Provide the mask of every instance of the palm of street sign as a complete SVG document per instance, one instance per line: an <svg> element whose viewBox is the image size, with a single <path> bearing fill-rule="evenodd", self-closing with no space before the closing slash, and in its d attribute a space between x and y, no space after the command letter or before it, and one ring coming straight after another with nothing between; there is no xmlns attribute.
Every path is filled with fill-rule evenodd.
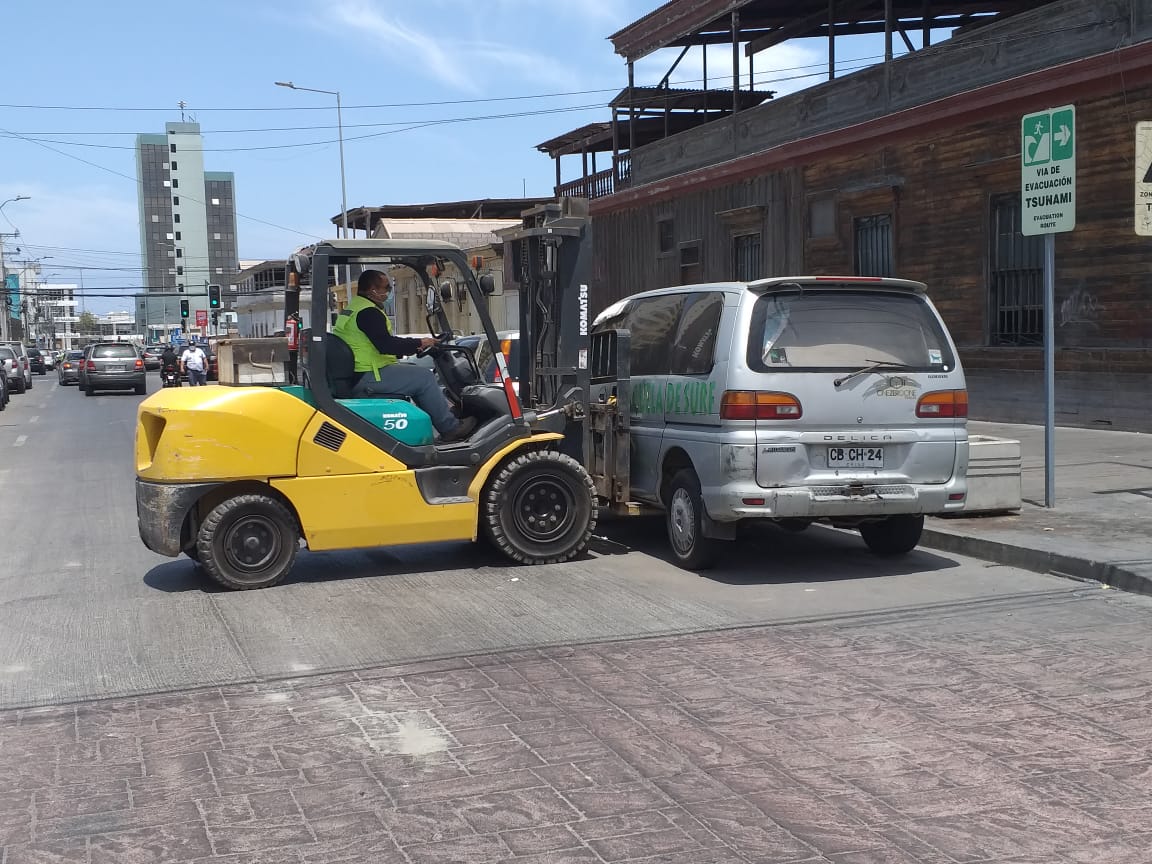
<svg viewBox="0 0 1152 864"><path fill-rule="evenodd" d="M1022 119L1021 163L1022 167L1022 233L1027 236L1068 231L1075 229L1075 107L1070 105L1026 115Z"/></svg>

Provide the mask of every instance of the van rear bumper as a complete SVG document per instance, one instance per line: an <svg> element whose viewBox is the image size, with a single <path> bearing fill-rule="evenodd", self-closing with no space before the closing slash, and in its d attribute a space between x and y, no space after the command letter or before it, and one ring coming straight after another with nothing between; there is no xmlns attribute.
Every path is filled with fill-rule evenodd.
<svg viewBox="0 0 1152 864"><path fill-rule="evenodd" d="M704 503L709 517L715 522L728 522L754 518L785 519L866 518L908 514L934 514L963 510L967 489L966 478L954 478L947 483L927 485L905 484L820 485L766 489L755 484L727 484L722 487L703 490Z"/></svg>

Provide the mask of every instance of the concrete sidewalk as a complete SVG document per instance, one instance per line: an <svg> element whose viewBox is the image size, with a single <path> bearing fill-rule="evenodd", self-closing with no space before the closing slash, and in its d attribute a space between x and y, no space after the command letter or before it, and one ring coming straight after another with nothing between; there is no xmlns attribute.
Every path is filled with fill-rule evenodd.
<svg viewBox="0 0 1152 864"><path fill-rule="evenodd" d="M1013 439L1021 442L1023 507L1019 514L996 516L967 516L928 519L922 545L1034 571L1091 580L1138 593L1152 594L1152 435L1125 432L1059 427L1056 436L1055 508L1044 508L1044 431L1042 426L973 422L969 424L970 434Z"/></svg>

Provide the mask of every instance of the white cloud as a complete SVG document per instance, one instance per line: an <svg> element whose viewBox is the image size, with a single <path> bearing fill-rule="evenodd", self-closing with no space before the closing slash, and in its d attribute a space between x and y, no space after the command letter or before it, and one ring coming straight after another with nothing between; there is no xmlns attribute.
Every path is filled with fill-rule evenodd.
<svg viewBox="0 0 1152 864"><path fill-rule="evenodd" d="M379 0L338 0L319 7L315 24L339 31L343 40L352 37L381 58L379 65L384 81L397 64L403 65L405 73L440 82L467 94L480 94L489 80L510 74L520 80L530 80L537 86L571 82L574 71L547 54L523 49L521 44L456 38L453 34L477 31L460 19L459 10L446 10L443 15L430 15L425 7L422 18L436 22L436 30L422 30ZM478 32L509 32L517 22L514 9L504 17L491 14L477 18L476 25L484 28ZM498 4L507 7L522 5L515 2ZM452 27L442 26L445 21L452 21ZM405 4L405 13L412 8Z"/></svg>

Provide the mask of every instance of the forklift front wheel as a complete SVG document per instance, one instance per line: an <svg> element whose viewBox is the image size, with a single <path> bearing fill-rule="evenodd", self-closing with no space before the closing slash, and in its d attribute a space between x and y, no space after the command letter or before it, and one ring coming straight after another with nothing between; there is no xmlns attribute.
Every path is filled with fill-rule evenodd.
<svg viewBox="0 0 1152 864"><path fill-rule="evenodd" d="M482 509L483 531L496 548L515 561L527 564L546 564L567 561L585 551L595 526L597 516L594 484L582 465L571 457L554 451L534 450L520 454L497 469L485 490Z"/></svg>
<svg viewBox="0 0 1152 864"><path fill-rule="evenodd" d="M224 501L211 510L203 522L197 535L196 546L199 562L212 578L225 587L241 590L269 587L281 581L292 568L299 546L299 531L293 514L278 500L263 495L245 494Z"/></svg>

